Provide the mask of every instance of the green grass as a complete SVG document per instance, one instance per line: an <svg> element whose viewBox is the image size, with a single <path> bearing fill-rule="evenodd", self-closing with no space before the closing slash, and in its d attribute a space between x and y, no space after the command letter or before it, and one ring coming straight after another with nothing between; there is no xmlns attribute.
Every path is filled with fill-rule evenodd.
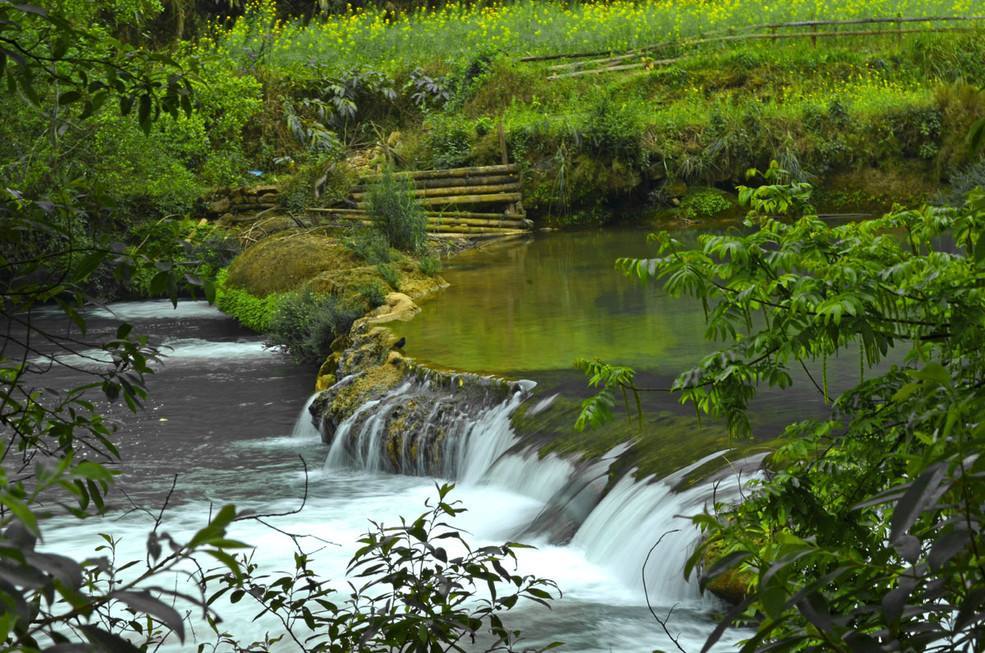
<svg viewBox="0 0 985 653"><path fill-rule="evenodd" d="M408 70L418 66L433 67L435 62L462 62L483 55L538 55L571 52L621 50L658 43L665 40L777 22L823 18L893 17L899 14L910 17L972 14L976 3L966 0L795 0L765 4L754 0L726 0L718 2L691 0L562 4L527 1L493 5L451 3L438 10L413 13L390 25L382 11L372 10L327 18L308 26L275 23L273 7L267 2L252 2L246 18L222 38L224 47L241 57L265 56L272 65L302 73L307 70L328 68L345 69L362 64L386 71Z"/></svg>

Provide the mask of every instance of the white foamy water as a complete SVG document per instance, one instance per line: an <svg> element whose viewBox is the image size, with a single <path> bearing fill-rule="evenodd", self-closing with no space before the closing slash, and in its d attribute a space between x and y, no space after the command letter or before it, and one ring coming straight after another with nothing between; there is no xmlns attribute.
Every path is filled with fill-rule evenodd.
<svg viewBox="0 0 985 653"><path fill-rule="evenodd" d="M317 393L309 397L299 414L292 429L291 437L294 439L305 440L320 439L321 435L319 430L313 420L310 409L318 395Z"/></svg>
<svg viewBox="0 0 985 653"><path fill-rule="evenodd" d="M212 341L194 338L169 340L158 346L161 361L158 365L168 366L188 363L219 364L230 360L255 358L280 355L277 350L269 348L260 340L220 341ZM34 357L31 361L35 366L62 365L86 370L103 369L114 361L112 352L102 349L87 349L74 354L57 353L50 355Z"/></svg>
<svg viewBox="0 0 985 653"><path fill-rule="evenodd" d="M180 300L176 307L168 300L149 300L145 301L111 303L101 307L88 309L86 313L94 317L128 321L169 319L174 320L209 319L230 319L207 301Z"/></svg>
<svg viewBox="0 0 985 653"><path fill-rule="evenodd" d="M502 403L445 418L442 466L434 476L459 483L451 498L462 502L469 510L455 522L476 546L520 539L538 547L519 551L519 571L555 580L565 593L549 612L533 604L521 604L509 617L508 625L521 629L532 646L563 640L563 651L646 653L674 648L650 615L645 604L641 569L648 550L667 529L682 530L664 539L646 567L646 585L656 609L664 614L677 603L671 627L689 651L698 651L713 626L714 601L698 595L696 587L682 578L681 567L699 535L681 515L695 514L712 495L712 486L706 483L676 494L672 489L695 464L664 480L623 478L606 490L610 460L624 453L623 448L590 465L550 455L540 459L535 449L520 450L509 417L527 397L528 388L507 397ZM436 477L381 474L385 416L410 385L359 408L355 417L340 426L330 449L324 445L308 411L314 396L298 411L302 389L278 422L267 427L268 437L242 436L239 431L278 403L272 383L282 371L270 371L281 357L257 340L186 337L211 333L163 330L165 369L178 370L155 381L174 386L173 400L161 409L177 410L191 372L210 379L216 370L244 375L235 399L207 427L221 433L223 420L232 423L223 439L188 441L190 462L161 528L182 542L204 524L211 507L234 501L240 509L264 513L290 513L298 507L307 480L310 492L302 512L268 520L280 530L305 534L303 545L314 552L315 569L344 591L346 566L370 519L390 524L418 516L435 494ZM87 558L102 542L97 534L109 530L120 539L118 560L144 559L147 533L154 523L145 513L134 511L112 521L48 521L44 549ZM294 546L290 538L257 522L236 522L229 535L256 546L256 560L269 572L293 569ZM259 609L246 598L235 606L222 599L216 605L228 629L244 642L279 634L279 624L267 618L252 620ZM131 319L158 320L170 303L142 302L115 312ZM141 465L165 464L159 451L168 451L169 441ZM306 478L295 455L304 451L308 456L310 475ZM196 623L197 641L208 644L207 629ZM735 650L736 633L715 650ZM167 651L194 650L194 644L164 646ZM559 526L548 522L559 513L569 521ZM201 387L224 393L224 382ZM164 431L148 431L146 439L153 442ZM284 641L277 650L296 650ZM436 394L434 416L443 397ZM187 420L193 434L196 419Z"/></svg>

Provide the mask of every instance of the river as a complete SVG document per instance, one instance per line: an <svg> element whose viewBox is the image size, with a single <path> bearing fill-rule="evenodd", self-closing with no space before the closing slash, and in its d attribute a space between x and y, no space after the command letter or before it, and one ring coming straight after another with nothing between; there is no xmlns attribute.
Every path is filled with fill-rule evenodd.
<svg viewBox="0 0 985 653"><path fill-rule="evenodd" d="M575 357L596 355L641 367L654 378L667 379L704 351L700 309L619 278L611 266L614 256L644 253L642 232L606 231L540 235L531 240L464 253L449 264L445 274L452 288L423 303L424 313L402 328L408 356L436 365L530 379L539 384L530 397L519 395L475 417L454 497L470 509L457 522L480 544L520 538L538 548L521 553L520 569L555 580L565 594L550 611L524 604L509 619L531 645L561 640L565 651L646 651L674 649L644 602L643 577L658 615L674 609L670 626L688 651L698 651L722 605L682 577L680 569L697 536L681 516L699 511L712 495L710 479L678 492L672 490L690 469L728 455L727 440L713 436L696 443L680 442L679 431L652 434L674 451L661 478L638 480L630 473L584 510L564 536L533 526L571 485L605 476L608 462L582 462L553 453L541 459L509 422L520 401L528 413L549 409L556 394L584 395L581 378L569 365ZM120 433L125 472L111 506L112 522L53 520L47 525L45 546L84 558L100 543L97 533L109 529L119 539L119 559L141 559L152 518L177 475L176 489L164 518L163 530L186 536L203 525L211 507L229 503L261 513L291 513L309 490L303 511L269 520L282 530L305 533L322 575L342 581L356 539L366 531L368 519L390 522L422 513L438 479L378 473L331 458L305 408L314 376L203 302L183 301L176 310L166 301L121 303L88 312L91 340L112 332L120 321L127 321L170 354L151 378L147 409L134 417L113 407L111 414L124 423ZM235 524L232 536L257 546L257 558L266 569L291 569L293 548L286 536L253 521ZM261 639L275 624L251 621L257 607L219 603L227 628L245 640ZM56 367L45 377L46 386L69 386L78 376ZM770 423L801 412L789 395L771 400L784 408ZM664 540L641 575L642 561L662 533L682 529ZM731 632L719 650L731 650L741 633ZM720 497L736 490L732 476L719 487ZM53 328L65 326L43 313L36 318ZM662 399L648 408L682 411Z"/></svg>

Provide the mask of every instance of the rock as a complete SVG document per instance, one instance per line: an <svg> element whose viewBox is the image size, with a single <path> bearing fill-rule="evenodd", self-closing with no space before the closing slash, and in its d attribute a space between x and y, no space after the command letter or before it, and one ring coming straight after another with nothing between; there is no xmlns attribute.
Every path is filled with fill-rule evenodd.
<svg viewBox="0 0 985 653"><path fill-rule="evenodd" d="M322 392L328 389L335 384L337 380L334 374L327 374L323 375L319 375L316 379L315 388L315 392Z"/></svg>
<svg viewBox="0 0 985 653"><path fill-rule="evenodd" d="M664 193L667 197L674 198L680 198L685 196L688 191L688 187L686 183L679 181L668 181L663 188Z"/></svg>
<svg viewBox="0 0 985 653"><path fill-rule="evenodd" d="M408 295L398 292L394 292L386 296L384 304L373 311L365 318L367 323L376 325L399 321L406 322L414 318L421 310Z"/></svg>
<svg viewBox="0 0 985 653"><path fill-rule="evenodd" d="M231 200L227 197L223 197L210 204L208 208L211 213L218 215L228 213L232 205Z"/></svg>
<svg viewBox="0 0 985 653"><path fill-rule="evenodd" d="M265 203L274 204L278 202L279 197L277 193L266 193L258 196L257 201L260 203Z"/></svg>
<svg viewBox="0 0 985 653"><path fill-rule="evenodd" d="M666 178L667 172L663 162L650 165L645 171L645 176L652 181L659 181Z"/></svg>

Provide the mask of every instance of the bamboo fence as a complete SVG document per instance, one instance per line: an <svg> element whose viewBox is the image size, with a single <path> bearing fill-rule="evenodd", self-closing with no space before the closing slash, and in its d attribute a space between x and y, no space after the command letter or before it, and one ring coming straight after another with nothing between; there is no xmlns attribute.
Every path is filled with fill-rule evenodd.
<svg viewBox="0 0 985 653"><path fill-rule="evenodd" d="M522 205L522 192L516 164L504 163L500 165L434 170L422 170L393 173L392 177L409 181L413 188L412 194L426 210L428 230L432 234L473 236L514 235L528 232L532 224L525 216ZM306 210L311 222L318 224L329 222L344 224L371 224L371 219L368 212L370 188L372 184L381 180L384 175L367 175L351 191L347 207L313 208Z"/></svg>
<svg viewBox="0 0 985 653"><path fill-rule="evenodd" d="M650 54L663 50L691 48L707 44L765 40L773 41L809 38L815 47L819 39L853 37L880 37L893 36L900 41L904 35L922 33L970 32L979 30L980 26L951 26L903 27L911 24L976 22L985 21L985 16L973 16L885 17L842 20L814 20L783 23L770 23L701 34L690 38L669 40L621 52L601 52L565 53L520 58L521 62L546 61L562 59L583 59L549 66L551 80L669 65L681 60L684 56L652 60L646 59ZM825 28L857 27L866 25L892 26L896 29L820 29ZM793 32L783 32L790 29L802 30Z"/></svg>

